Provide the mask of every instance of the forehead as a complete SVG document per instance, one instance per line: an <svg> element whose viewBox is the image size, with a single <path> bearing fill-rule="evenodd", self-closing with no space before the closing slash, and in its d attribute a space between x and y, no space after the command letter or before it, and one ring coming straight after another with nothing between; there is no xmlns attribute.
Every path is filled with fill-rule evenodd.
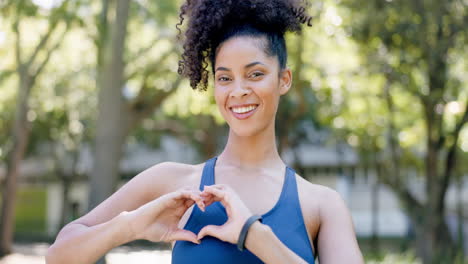
<svg viewBox="0 0 468 264"><path fill-rule="evenodd" d="M250 63L253 61L258 61L263 62L268 65L277 66L278 63L274 56L270 56L265 52L267 45L265 37L237 36L228 39L219 45L216 51L215 64L217 66L225 66L238 64L245 65Z"/></svg>

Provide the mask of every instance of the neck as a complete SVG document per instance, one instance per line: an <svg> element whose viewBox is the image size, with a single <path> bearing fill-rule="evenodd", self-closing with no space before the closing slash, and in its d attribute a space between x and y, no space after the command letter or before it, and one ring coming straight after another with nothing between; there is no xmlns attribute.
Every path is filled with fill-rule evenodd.
<svg viewBox="0 0 468 264"><path fill-rule="evenodd" d="M255 135L242 137L236 134L231 129L229 132L229 138L224 150L219 156L218 161L226 165L234 166L241 169L245 169L272 168L279 166L283 166L283 163L277 149L275 135L274 122L266 128Z"/></svg>

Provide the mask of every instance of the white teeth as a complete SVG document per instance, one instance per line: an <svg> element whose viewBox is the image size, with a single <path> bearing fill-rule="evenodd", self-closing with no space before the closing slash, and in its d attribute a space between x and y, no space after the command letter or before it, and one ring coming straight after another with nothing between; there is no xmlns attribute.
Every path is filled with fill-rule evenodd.
<svg viewBox="0 0 468 264"><path fill-rule="evenodd" d="M257 108L257 106L251 105L252 106L242 107L233 107L232 110L233 112L243 114L241 113L246 113L251 111Z"/></svg>

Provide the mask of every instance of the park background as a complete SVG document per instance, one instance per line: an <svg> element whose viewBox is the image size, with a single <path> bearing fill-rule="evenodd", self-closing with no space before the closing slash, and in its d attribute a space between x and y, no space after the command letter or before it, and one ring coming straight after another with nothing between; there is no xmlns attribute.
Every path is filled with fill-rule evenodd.
<svg viewBox="0 0 468 264"><path fill-rule="evenodd" d="M289 66L293 71L293 89L281 99L277 120L278 148L285 161L309 181L329 186L339 191L351 210L362 250L368 263L468 263L468 62L468 2L464 0L368 0L323 0L310 2L308 10L313 17L311 28L304 27L302 34L288 34ZM199 163L221 152L227 135L227 127L219 114L210 87L207 92L193 91L186 80L176 74L181 48L177 38L178 9L183 1L157 0L0 0L0 180L1 184L0 259L0 263L43 263L43 254L62 226L85 213L142 170L162 161ZM107 255L108 263L170 263L169 247L139 241Z"/></svg>

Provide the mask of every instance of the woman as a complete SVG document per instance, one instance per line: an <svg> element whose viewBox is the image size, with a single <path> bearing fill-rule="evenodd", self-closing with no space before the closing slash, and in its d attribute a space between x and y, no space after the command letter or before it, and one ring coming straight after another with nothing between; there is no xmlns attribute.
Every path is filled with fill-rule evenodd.
<svg viewBox="0 0 468 264"><path fill-rule="evenodd" d="M210 63L213 75L215 99L219 110L230 128L227 144L219 156L198 165L171 163L158 164L140 173L109 198L87 214L64 227L47 253L47 263L92 263L114 247L136 239L173 242L173 263L313 263L317 255L321 263L364 263L357 243L350 215L343 201L335 191L306 181L299 176L280 159L275 142L275 117L280 97L289 91L292 81L291 70L286 67L287 56L284 35L286 31L298 32L302 23L310 23L301 3L290 0L189 0L182 6L179 27L187 16L189 21L185 34L184 50L178 72L188 77L193 88L206 89L210 72L206 68Z"/></svg>

